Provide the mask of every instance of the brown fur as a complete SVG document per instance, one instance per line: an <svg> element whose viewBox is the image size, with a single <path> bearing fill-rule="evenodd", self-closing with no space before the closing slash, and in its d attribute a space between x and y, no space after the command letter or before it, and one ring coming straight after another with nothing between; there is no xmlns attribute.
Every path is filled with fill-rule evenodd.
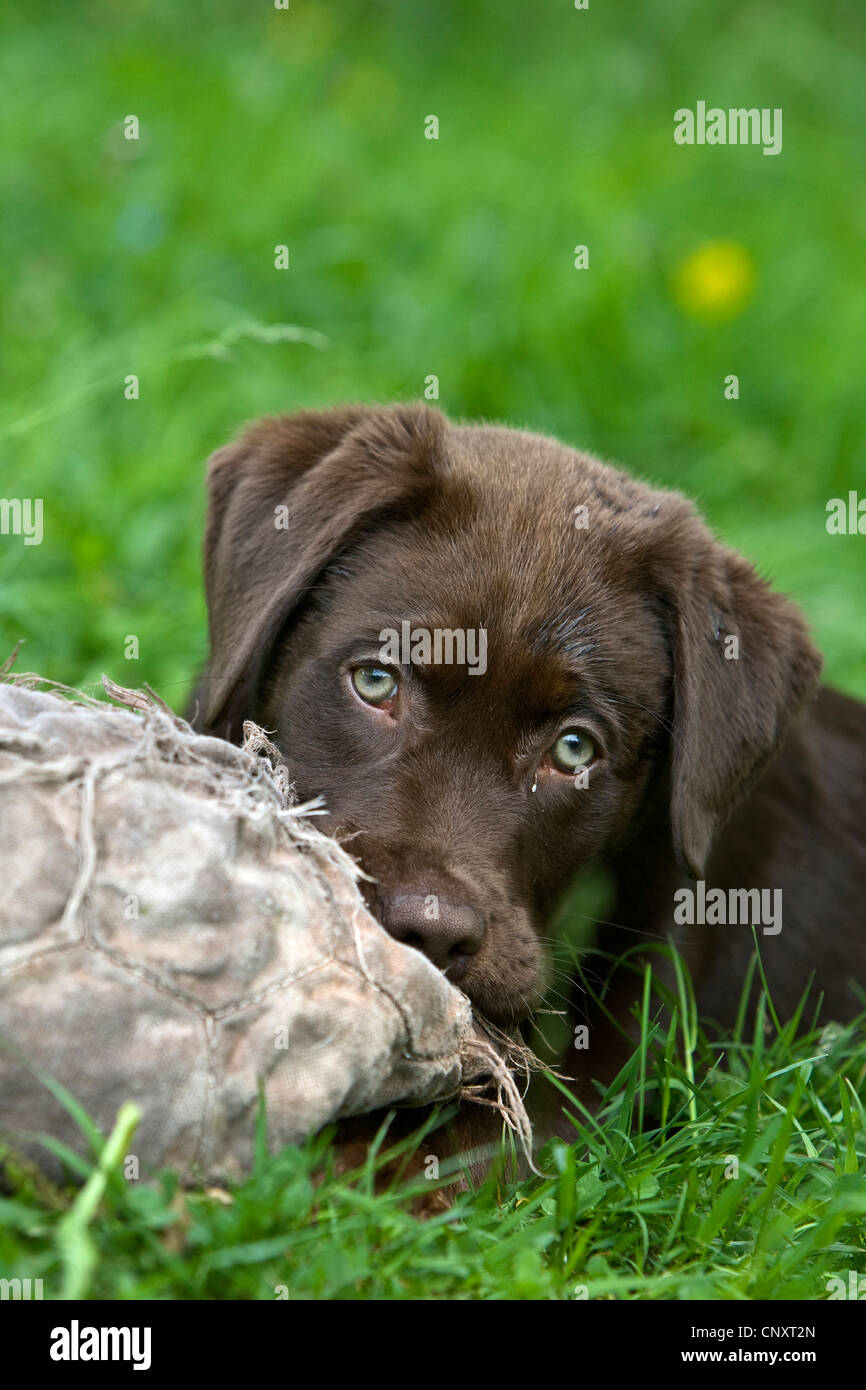
<svg viewBox="0 0 866 1390"><path fill-rule="evenodd" d="M205 563L212 655L198 692L200 728L236 740L246 717L274 730L300 797L325 796L327 828L345 840L374 880L370 902L388 928L444 962L460 955L459 982L481 1010L500 1024L522 1024L542 1002L548 983L546 926L561 895L583 865L605 863L615 876L617 899L603 944L612 950L674 934L689 955L706 1015L730 1023L753 944L748 926L673 928L673 892L700 877L710 886L783 889L784 930L760 940L777 1010L790 1014L814 969L830 1015L848 1016L856 1003L847 981L865 977L866 707L818 686L821 663L797 608L765 585L746 561L717 542L682 495L654 490L554 440L502 427L453 425L432 408L353 408L263 420L212 458ZM487 673L473 677L457 665L404 671L395 716L364 706L346 686L349 663L376 655L382 628L487 629ZM558 731L570 723L589 728L603 752L584 790L542 762ZM578 991L572 1004L593 1026L591 1049L572 1068L574 1089L588 1100L593 1076L609 1076L626 1054L626 1041L591 1015ZM614 981L607 1004L625 1015L634 993L631 979ZM441 899L440 927L426 927L419 907L429 894ZM724 657L726 635L739 638L739 660ZM588 506L588 530L575 529L574 508ZM275 507L289 507L288 530L275 527Z"/></svg>

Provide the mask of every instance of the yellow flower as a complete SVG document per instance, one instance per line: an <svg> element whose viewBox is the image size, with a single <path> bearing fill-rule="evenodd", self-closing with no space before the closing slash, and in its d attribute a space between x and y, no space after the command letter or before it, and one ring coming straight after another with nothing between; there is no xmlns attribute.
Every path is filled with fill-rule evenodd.
<svg viewBox="0 0 866 1390"><path fill-rule="evenodd" d="M719 240L703 244L681 262L674 273L674 288L677 301L686 312L700 318L729 319L737 316L745 306L751 294L755 278L755 267L751 256L745 247L736 242Z"/></svg>

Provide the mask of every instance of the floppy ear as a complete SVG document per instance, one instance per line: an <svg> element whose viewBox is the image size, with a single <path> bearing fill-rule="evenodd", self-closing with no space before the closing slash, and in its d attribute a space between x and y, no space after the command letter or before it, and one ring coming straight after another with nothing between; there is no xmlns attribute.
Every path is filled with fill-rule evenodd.
<svg viewBox="0 0 866 1390"><path fill-rule="evenodd" d="M718 544L688 504L674 524L678 534L673 569L668 571L667 601L672 611L673 686L672 827L679 862L695 879L703 876L714 837L738 800L745 794L780 743L805 701L816 693L822 663L798 608L766 585L744 558Z"/></svg>
<svg viewBox="0 0 866 1390"><path fill-rule="evenodd" d="M244 718L248 718L273 645L295 606L302 601L328 563L375 515L413 506L430 487L436 471L444 418L424 405L385 408L354 407L265 419L252 426L237 442L215 452L208 467L209 506L205 538L205 584L208 603L211 653L207 672L197 691L204 707L198 723L202 730L229 738L239 738Z"/></svg>

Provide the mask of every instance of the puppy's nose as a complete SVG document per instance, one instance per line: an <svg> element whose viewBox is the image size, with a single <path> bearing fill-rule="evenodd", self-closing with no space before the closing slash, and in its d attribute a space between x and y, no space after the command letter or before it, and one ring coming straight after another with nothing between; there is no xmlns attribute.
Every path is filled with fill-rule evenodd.
<svg viewBox="0 0 866 1390"><path fill-rule="evenodd" d="M380 919L387 932L398 941L421 951L453 982L459 981L465 973L469 960L481 947L485 933L485 923L480 914L467 904L453 902L434 894L402 893L380 898Z"/></svg>

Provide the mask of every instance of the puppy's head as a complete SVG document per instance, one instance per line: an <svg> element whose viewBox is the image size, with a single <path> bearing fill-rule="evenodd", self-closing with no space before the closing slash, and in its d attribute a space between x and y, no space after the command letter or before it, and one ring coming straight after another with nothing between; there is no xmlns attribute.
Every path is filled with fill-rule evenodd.
<svg viewBox="0 0 866 1390"><path fill-rule="evenodd" d="M451 426L437 411L416 407L346 409L265 420L212 458L205 558L212 650L200 727L236 739L246 717L274 730L300 797L324 796L329 830L342 837L372 879L370 903L389 932L427 953L488 1017L507 1024L528 1016L545 991L544 921L556 899L582 864L620 854L662 796L668 808L671 846L686 870L699 877L719 826L778 745L789 722L816 684L820 663L796 610L766 587L744 561L718 544L679 494L656 492L552 440L504 428Z"/></svg>

